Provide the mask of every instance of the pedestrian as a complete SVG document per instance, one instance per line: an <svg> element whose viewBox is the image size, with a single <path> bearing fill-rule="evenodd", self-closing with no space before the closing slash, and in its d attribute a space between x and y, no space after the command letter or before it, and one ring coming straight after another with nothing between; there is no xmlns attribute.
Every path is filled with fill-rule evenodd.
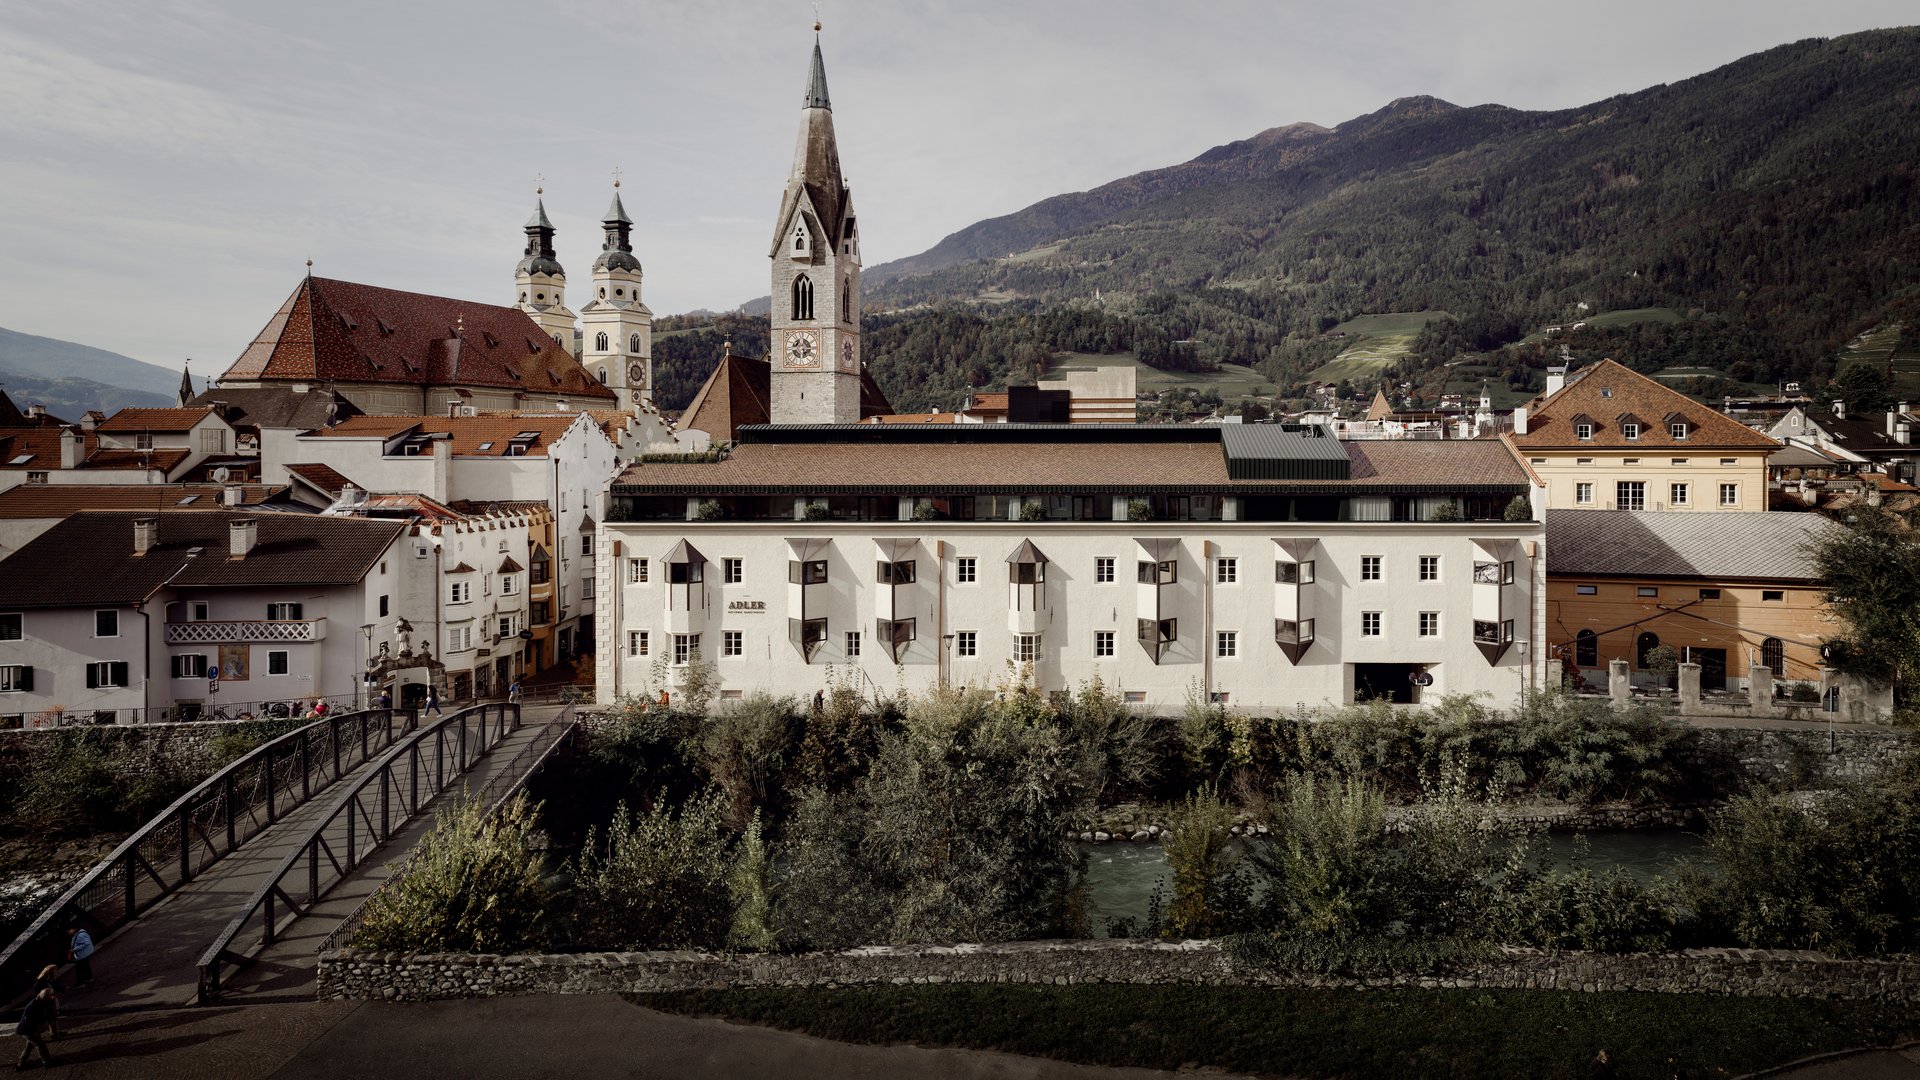
<svg viewBox="0 0 1920 1080"><path fill-rule="evenodd" d="M667 710L670 704L670 696L668 691L663 688L660 692L657 702L658 709Z"/></svg>
<svg viewBox="0 0 1920 1080"><path fill-rule="evenodd" d="M816 715L823 713L825 699L823 690L816 690L812 704L812 712Z"/></svg>
<svg viewBox="0 0 1920 1080"><path fill-rule="evenodd" d="M432 714L437 714L441 713L439 699L436 688L429 686L426 701L426 712Z"/></svg>
<svg viewBox="0 0 1920 1080"><path fill-rule="evenodd" d="M75 989L88 986L92 980L91 958L95 950L95 945L88 931L77 924L69 925L69 958L75 965Z"/></svg>
<svg viewBox="0 0 1920 1080"><path fill-rule="evenodd" d="M329 707L327 701L323 698L317 698L314 705L313 714L316 718L325 718Z"/></svg>
<svg viewBox="0 0 1920 1080"><path fill-rule="evenodd" d="M1596 1054L1591 1065L1591 1075L1594 1080L1614 1080L1616 1072L1609 1053L1606 1049L1602 1048Z"/></svg>
<svg viewBox="0 0 1920 1080"><path fill-rule="evenodd" d="M57 1026L58 1016L58 986L57 979L58 965L48 964L40 972L29 994L29 998L37 998L43 990L52 991L54 996L54 1016L50 1023L51 1037L56 1040L60 1037Z"/></svg>
<svg viewBox="0 0 1920 1080"><path fill-rule="evenodd" d="M390 692L383 689L380 694L378 700L378 707L382 709L390 709L392 704L392 698Z"/></svg>
<svg viewBox="0 0 1920 1080"><path fill-rule="evenodd" d="M14 1031L27 1041L17 1065L20 1070L29 1067L31 1055L37 1048L43 1066L50 1067L54 1064L46 1045L47 1035L52 1028L57 1009L52 989L46 988L34 996L23 1009Z"/></svg>
<svg viewBox="0 0 1920 1080"><path fill-rule="evenodd" d="M508 691L508 702L518 704L521 699L521 682L516 678L511 684Z"/></svg>

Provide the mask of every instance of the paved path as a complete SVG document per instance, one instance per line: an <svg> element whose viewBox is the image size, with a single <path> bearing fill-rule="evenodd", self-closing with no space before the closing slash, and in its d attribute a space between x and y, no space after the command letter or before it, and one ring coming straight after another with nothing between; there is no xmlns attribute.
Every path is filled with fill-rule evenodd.
<svg viewBox="0 0 1920 1080"><path fill-rule="evenodd" d="M1769 1080L1920 1080L1920 1043L1894 1051L1873 1051L1777 1072L1761 1074Z"/></svg>
<svg viewBox="0 0 1920 1080"><path fill-rule="evenodd" d="M584 1077L701 1078L778 1077L784 1080L865 1080L955 1077L973 1080L1154 1080L1175 1075L1151 1070L1098 1068L999 1053L906 1046L860 1046L717 1020L682 1017L633 1006L614 995L515 997L413 1004L334 1002L163 1010L77 1018L52 1046L58 1067L51 1075L75 1079L135 1077L145 1080L356 1080L371 1077L479 1080L579 1080ZM17 1054L20 1040L8 1038L6 1053Z"/></svg>
<svg viewBox="0 0 1920 1080"><path fill-rule="evenodd" d="M90 988L71 990L62 1004L69 1010L113 1009L188 1005L197 998L199 957L311 830L383 755L375 755L373 760L356 767L138 919L102 941L94 963L96 977ZM295 921L283 942L263 956L263 963L228 977L236 992L310 997L314 947L388 874L388 867L431 827L433 803L323 903L313 916ZM468 772L465 782L476 789L510 760L560 709L531 707L524 710L522 724ZM234 942L236 952L258 949L260 934L252 927ZM344 852L344 823L328 835L336 850Z"/></svg>

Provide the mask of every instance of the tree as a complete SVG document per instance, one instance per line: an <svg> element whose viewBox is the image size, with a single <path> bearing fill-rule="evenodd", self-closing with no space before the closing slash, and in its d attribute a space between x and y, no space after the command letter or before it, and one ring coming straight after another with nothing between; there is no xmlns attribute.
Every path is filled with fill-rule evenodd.
<svg viewBox="0 0 1920 1080"><path fill-rule="evenodd" d="M1891 403L1887 372L1876 363L1858 362L1851 365L1838 375L1833 384L1834 391L1844 401L1851 415L1886 410Z"/></svg>
<svg viewBox="0 0 1920 1080"><path fill-rule="evenodd" d="M1840 671L1881 685L1892 684L1898 697L1905 700L1920 686L1920 538L1902 519L1882 509L1863 507L1853 512L1848 528L1832 530L1808 545L1807 552L1833 609L1844 623L1843 632L1825 641L1827 662Z"/></svg>

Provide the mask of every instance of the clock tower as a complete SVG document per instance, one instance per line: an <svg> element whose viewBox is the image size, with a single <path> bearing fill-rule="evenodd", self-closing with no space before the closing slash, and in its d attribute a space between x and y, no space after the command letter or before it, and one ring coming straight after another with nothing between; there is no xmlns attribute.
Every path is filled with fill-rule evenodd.
<svg viewBox="0 0 1920 1080"><path fill-rule="evenodd" d="M792 171L786 184L771 250L771 420L777 424L854 423L861 418L860 257L850 190L842 178L816 22L816 37Z"/></svg>
<svg viewBox="0 0 1920 1080"><path fill-rule="evenodd" d="M617 392L620 408L633 413L652 399L651 312L641 300L642 268L631 247L632 222L623 207L616 178L614 196L602 222L605 233L602 251L593 266L592 298L581 310L582 336L581 362L590 375Z"/></svg>

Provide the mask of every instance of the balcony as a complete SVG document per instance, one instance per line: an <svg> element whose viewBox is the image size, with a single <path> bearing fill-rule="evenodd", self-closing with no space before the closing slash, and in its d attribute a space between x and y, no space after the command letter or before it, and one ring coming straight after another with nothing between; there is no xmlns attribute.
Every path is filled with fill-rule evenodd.
<svg viewBox="0 0 1920 1080"><path fill-rule="evenodd" d="M166 624L165 639L168 644L278 643L316 642L325 639L327 619L321 618L310 620L255 620L170 622Z"/></svg>

